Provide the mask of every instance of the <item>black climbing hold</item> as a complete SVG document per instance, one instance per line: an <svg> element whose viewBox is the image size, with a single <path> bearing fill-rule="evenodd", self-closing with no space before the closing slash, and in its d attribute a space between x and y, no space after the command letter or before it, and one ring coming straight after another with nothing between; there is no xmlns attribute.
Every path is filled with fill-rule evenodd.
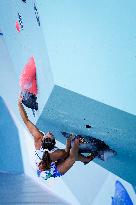
<svg viewBox="0 0 136 205"><path fill-rule="evenodd" d="M22 17L20 13L18 13L19 23L21 27L22 31L23 30L23 26Z"/></svg>
<svg viewBox="0 0 136 205"><path fill-rule="evenodd" d="M34 9L36 17L37 22L40 27L40 19L39 15L38 10L35 3L34 4Z"/></svg>
<svg viewBox="0 0 136 205"><path fill-rule="evenodd" d="M61 130L61 133L63 136L68 138L69 136L70 135L66 132L62 132Z"/></svg>
<svg viewBox="0 0 136 205"><path fill-rule="evenodd" d="M25 106L32 109L34 115L34 113L35 109L37 112L38 108L38 103L36 102L37 98L35 94L31 93L26 91L27 92L22 93L22 98L23 96L22 102Z"/></svg>
<svg viewBox="0 0 136 205"><path fill-rule="evenodd" d="M94 155L99 159L103 161L106 161L113 156L116 156L117 154L117 152L110 148L109 145L108 145L103 141L97 138L90 136L88 136L80 134L74 134L74 138L72 139L71 144L73 146L74 141L77 137L78 138L80 139L79 149L79 153L90 153ZM63 131L61 131L61 133L65 138L69 138L70 134L70 133Z"/></svg>
<svg viewBox="0 0 136 205"><path fill-rule="evenodd" d="M91 128L91 125L86 125L86 128Z"/></svg>

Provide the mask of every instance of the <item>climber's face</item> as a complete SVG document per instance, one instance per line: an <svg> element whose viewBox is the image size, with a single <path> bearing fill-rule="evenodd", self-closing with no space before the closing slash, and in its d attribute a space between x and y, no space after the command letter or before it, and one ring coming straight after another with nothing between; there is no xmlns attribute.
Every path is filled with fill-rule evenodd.
<svg viewBox="0 0 136 205"><path fill-rule="evenodd" d="M52 132L46 132L48 133L44 134L42 141L42 144L41 145L43 149L47 149L50 150L54 149L54 147L56 143L54 136Z"/></svg>

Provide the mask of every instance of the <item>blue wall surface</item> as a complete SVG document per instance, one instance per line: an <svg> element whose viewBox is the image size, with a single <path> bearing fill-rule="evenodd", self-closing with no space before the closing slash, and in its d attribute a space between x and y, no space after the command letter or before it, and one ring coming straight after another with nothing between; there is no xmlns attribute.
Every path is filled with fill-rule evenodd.
<svg viewBox="0 0 136 205"><path fill-rule="evenodd" d="M17 173L23 173L23 164L21 152L20 142L19 138L18 129L3 99L0 96L0 172Z"/></svg>
<svg viewBox="0 0 136 205"><path fill-rule="evenodd" d="M117 152L117 155L106 162L103 162L99 160L95 160L95 162L120 177L132 184L136 185L136 179L135 175L136 165L136 153L135 149L136 145L136 116L133 115L112 107L73 92L65 89L58 86L55 86L51 95L39 119L37 124L40 129L44 131L50 130L50 129L54 131L58 140L65 144L65 138L61 135L60 131L73 132L79 134L84 134L92 136L105 141L107 144ZM87 124L91 125L90 129L85 128Z"/></svg>

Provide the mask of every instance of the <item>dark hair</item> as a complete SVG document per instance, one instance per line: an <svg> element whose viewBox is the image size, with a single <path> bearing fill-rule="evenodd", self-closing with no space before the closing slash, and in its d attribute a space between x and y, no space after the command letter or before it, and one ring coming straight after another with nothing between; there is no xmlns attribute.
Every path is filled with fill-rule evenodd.
<svg viewBox="0 0 136 205"><path fill-rule="evenodd" d="M47 170L51 168L50 167L51 161L50 156L48 152L49 151L45 151L42 158L42 163L46 165L46 168Z"/></svg>
<svg viewBox="0 0 136 205"><path fill-rule="evenodd" d="M52 138L44 138L42 141L42 145L41 145L43 149L48 149L50 151L54 148L56 141L55 143L55 138L51 139Z"/></svg>

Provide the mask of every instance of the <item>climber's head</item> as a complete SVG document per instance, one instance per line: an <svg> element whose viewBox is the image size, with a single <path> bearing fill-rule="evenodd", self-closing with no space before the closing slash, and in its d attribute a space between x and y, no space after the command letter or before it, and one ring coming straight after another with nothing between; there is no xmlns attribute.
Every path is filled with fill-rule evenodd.
<svg viewBox="0 0 136 205"><path fill-rule="evenodd" d="M56 143L54 136L52 132L48 132L44 134L42 141L42 148L44 149L48 149L49 151L53 149Z"/></svg>

